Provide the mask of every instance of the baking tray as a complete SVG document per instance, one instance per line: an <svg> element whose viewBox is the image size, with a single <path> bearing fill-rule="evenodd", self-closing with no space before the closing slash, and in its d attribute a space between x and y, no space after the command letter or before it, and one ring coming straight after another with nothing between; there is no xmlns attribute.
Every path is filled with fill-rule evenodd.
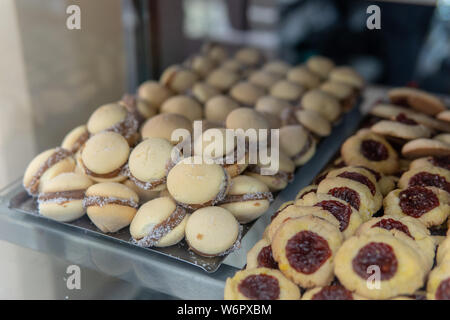
<svg viewBox="0 0 450 320"><path fill-rule="evenodd" d="M330 160L339 148L344 139L351 134L361 121L362 116L359 110L360 100L352 110L343 116L335 126L331 135L319 143L314 157L305 165L296 170L294 181L287 188L275 195L274 201L264 215L256 221L243 226L242 237L243 248L232 253L228 264L239 268L243 265L248 247L253 245L259 238L261 227L267 225L268 218L279 208L280 204L293 198L300 188L308 184L322 169ZM146 248L140 247L130 242L131 236L127 227L117 232L108 234L102 233L89 219L86 215L79 219L72 222L66 223L55 221L40 215L38 212L36 199L29 196L21 185L14 191L9 199L5 199L9 208L19 213L30 215L38 219L44 219L56 226L63 225L70 229L99 237L127 246L136 247L141 250L157 253L198 267L209 273L215 272L228 256L208 257L202 257L189 250L184 240L174 246L163 248ZM258 230L253 230L255 225L259 225Z"/></svg>

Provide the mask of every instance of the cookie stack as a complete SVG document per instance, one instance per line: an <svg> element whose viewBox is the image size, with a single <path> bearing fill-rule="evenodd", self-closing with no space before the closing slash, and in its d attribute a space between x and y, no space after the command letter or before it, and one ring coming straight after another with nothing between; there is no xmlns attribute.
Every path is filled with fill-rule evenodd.
<svg viewBox="0 0 450 320"><path fill-rule="evenodd" d="M342 146L340 156L315 178L312 184L299 191L295 199L282 205L274 215L261 240L247 253L247 270L238 272L235 278L228 279L225 294L225 299L252 299L240 286L244 275L268 274L266 268L277 270L287 279L301 288L302 299L337 300L368 299L415 299L419 298L438 299L450 299L450 266L447 261L449 242L450 190L450 158L445 148L435 148L434 144L427 143L427 148L418 148L413 152L405 152L405 146L424 137L445 143L450 124L444 122L446 111L441 110L442 101L429 94L415 89L389 91L392 102L402 105L382 104L375 105L367 122L356 134L346 140ZM420 113L426 103L430 104L427 114ZM297 299L297 292L289 288L292 299ZM447 230L447 239L434 234L442 234L443 230ZM408 96L401 99L396 96L397 91ZM274 289L260 287L267 291L265 296ZM441 243L435 256L436 244ZM437 106L433 110L431 103Z"/></svg>
<svg viewBox="0 0 450 320"><path fill-rule="evenodd" d="M180 64L169 66L162 74L159 81L150 80L141 84L135 94L125 94L121 100L103 105L96 109L85 123L70 131L63 140L60 147L43 152L32 161L25 172L23 184L30 195L38 198L39 214L63 222L69 222L86 215L101 232L112 233L129 226L133 243L142 246L170 247L185 238L192 251L206 257L226 254L238 247L242 225L255 220L267 210L273 197L271 193L284 189L292 179L295 168L304 164L313 156L319 139L330 134L332 126L344 112L351 108L364 83L359 75L349 68L336 67L332 61L323 57L312 57L304 65L293 67L281 61L266 61L261 51L253 48L241 48L231 55L220 45L206 44L201 51ZM277 163L278 171L266 176L263 171L272 165L259 158L250 165L248 149L230 158L236 149L225 144L215 150L212 162L196 161L212 141L205 138L215 130L225 134L225 129L280 129L281 148ZM194 153L173 157L188 141L194 146ZM203 136L193 137L195 121L201 121ZM172 136L175 129L183 129L189 136Z"/></svg>

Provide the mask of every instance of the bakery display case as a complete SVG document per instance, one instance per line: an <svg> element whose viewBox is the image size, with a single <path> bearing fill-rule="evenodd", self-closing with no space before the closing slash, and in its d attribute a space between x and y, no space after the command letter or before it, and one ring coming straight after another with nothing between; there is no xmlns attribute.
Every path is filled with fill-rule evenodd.
<svg viewBox="0 0 450 320"><path fill-rule="evenodd" d="M34 5L22 0L3 2L4 23L15 31L3 34L14 55L9 68L20 71L15 79L2 78L6 117L2 158L6 168L0 179L5 186L0 192L0 235L6 255L22 267L9 281L19 291L3 298L102 299L336 299L344 297L355 299L445 299L449 293L442 288L448 276L446 243L449 208L448 172L449 140L447 56L436 54L439 42L447 36L449 4L444 1L378 1L371 12L367 3L355 1L186 0L164 1L127 0L119 1L50 1L45 5ZM397 283L374 294L361 285L367 261L348 271L350 255L377 240L379 252L390 244L400 255L391 274L382 268L381 280L392 276ZM216 142L212 163L195 163L214 141L205 137L228 129L245 131L242 148ZM21 274L33 272L32 264L49 266L47 279L33 279L32 283L20 283ZM315 246L310 253L317 259L329 254L316 269L301 240ZM276 171L265 174L271 163L264 162L261 149L269 156L276 154ZM436 213L424 208L407 211L404 206L421 206L437 198ZM406 9L415 20L415 33L399 18ZM352 218L344 228L337 206L351 212ZM397 204L414 191L421 200L416 203ZM377 10L381 10L381 27L369 23L370 16L377 21ZM250 137L252 130L269 131L270 135ZM23 294L29 288L44 286L46 290ZM407 279L407 269L419 276ZM414 235L399 229L406 224ZM297 253L297 266L288 256ZM254 160L251 152L260 152Z"/></svg>

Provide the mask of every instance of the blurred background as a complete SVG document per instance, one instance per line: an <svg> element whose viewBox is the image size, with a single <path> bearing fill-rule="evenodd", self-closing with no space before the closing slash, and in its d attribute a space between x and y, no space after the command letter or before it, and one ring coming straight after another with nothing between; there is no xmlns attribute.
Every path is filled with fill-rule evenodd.
<svg viewBox="0 0 450 320"><path fill-rule="evenodd" d="M263 49L269 57L279 57L295 65L301 63L314 53L328 56L340 64L350 64L372 83L392 86L407 85L417 86L438 93L449 93L450 47L450 0L425 1L298 0L146 0L1 0L0 5L0 51L3 57L0 62L0 186L4 186L21 176L30 159L40 151L60 144L61 140L70 129L86 121L90 113L101 104L117 100L127 91L132 93L143 80L158 78L164 68L173 63L180 62L199 49L205 41L220 42L231 49L246 45ZM119 292L121 298L143 296L142 291L126 283L89 270L85 271L88 289L76 295L66 289L64 278L68 262L0 241L1 264L0 269L0 298L108 298ZM70 30L66 27L67 7L74 4L81 8L81 30ZM369 30L366 26L367 6L377 4L381 10L381 29Z"/></svg>

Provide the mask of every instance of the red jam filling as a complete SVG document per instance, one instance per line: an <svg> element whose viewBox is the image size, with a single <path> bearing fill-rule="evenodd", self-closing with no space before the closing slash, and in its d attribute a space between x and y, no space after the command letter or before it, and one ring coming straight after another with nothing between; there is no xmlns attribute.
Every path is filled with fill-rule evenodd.
<svg viewBox="0 0 450 320"><path fill-rule="evenodd" d="M320 182L324 180L326 177L328 173L323 173L325 174L320 175L314 180L314 184L316 185L320 184Z"/></svg>
<svg viewBox="0 0 450 320"><path fill-rule="evenodd" d="M355 172L344 172L338 175L338 177L340 177L353 180L363 184L367 186L370 190L372 195L375 195L376 191L375 186L367 177L362 174Z"/></svg>
<svg viewBox="0 0 450 320"><path fill-rule="evenodd" d="M305 274L311 274L315 272L330 258L332 253L327 241L322 237L315 233L310 231L300 231L288 240L285 248L286 252L286 256L290 265L298 272Z"/></svg>
<svg viewBox="0 0 450 320"><path fill-rule="evenodd" d="M417 122L414 120L407 117L404 113L401 113L397 115L395 119L396 121L407 125L417 125Z"/></svg>
<svg viewBox="0 0 450 320"><path fill-rule="evenodd" d="M398 221L391 218L387 218L381 220L372 226L371 228L376 228L376 227L388 230L392 230L393 229L398 230L404 233L413 239L415 238L410 234L409 229L406 225Z"/></svg>
<svg viewBox="0 0 450 320"><path fill-rule="evenodd" d="M437 174L433 174L428 172L420 172L415 175L409 180L409 186L431 186L439 188L446 191L450 193L450 183L446 181L445 177L443 177Z"/></svg>
<svg viewBox="0 0 450 320"><path fill-rule="evenodd" d="M431 163L436 166L439 167L449 170L450 170L450 156L441 156L439 157L432 157L430 160Z"/></svg>
<svg viewBox="0 0 450 320"><path fill-rule="evenodd" d="M352 262L353 270L362 278L367 280L373 273L373 270L368 268L372 266L378 266L380 269L380 280L389 280L394 276L397 270L398 263L392 247L385 243L371 242L360 249Z"/></svg>
<svg viewBox="0 0 450 320"><path fill-rule="evenodd" d="M439 206L439 200L435 194L430 190L424 187L420 186L413 186L415 187L410 187L404 190L399 193L399 205L403 213L409 216L416 218L420 218L422 215Z"/></svg>
<svg viewBox="0 0 450 320"><path fill-rule="evenodd" d="M438 300L450 300L450 278L446 278L448 279L443 280L438 287L436 292L435 297Z"/></svg>
<svg viewBox="0 0 450 320"><path fill-rule="evenodd" d="M389 154L387 148L381 143L377 141L370 139L366 139L368 140L363 140L361 144L361 152L364 157L371 161L382 161L387 159Z"/></svg>
<svg viewBox="0 0 450 320"><path fill-rule="evenodd" d="M242 294L250 299L259 300L274 300L279 298L280 290L278 280L274 277L269 275L263 274L257 275L251 275L247 277L239 283L238 288Z"/></svg>
<svg viewBox="0 0 450 320"><path fill-rule="evenodd" d="M278 269L278 263L274 260L271 247L270 245L267 246L262 248L257 257L258 268L259 267L264 267L274 269Z"/></svg>
<svg viewBox="0 0 450 320"><path fill-rule="evenodd" d="M356 191L346 187L337 187L339 188L334 188L329 190L328 193L329 194L348 203L354 208L359 211L360 205L360 197L358 193Z"/></svg>
<svg viewBox="0 0 450 320"><path fill-rule="evenodd" d="M314 295L313 294L312 300L353 300L353 296L351 291L348 290L341 285L330 285L322 288L319 292Z"/></svg>
<svg viewBox="0 0 450 320"><path fill-rule="evenodd" d="M335 200L326 200L320 202L314 205L320 207L329 212L339 221L340 225L340 231L343 231L348 227L350 218L352 211L349 205L347 205Z"/></svg>

